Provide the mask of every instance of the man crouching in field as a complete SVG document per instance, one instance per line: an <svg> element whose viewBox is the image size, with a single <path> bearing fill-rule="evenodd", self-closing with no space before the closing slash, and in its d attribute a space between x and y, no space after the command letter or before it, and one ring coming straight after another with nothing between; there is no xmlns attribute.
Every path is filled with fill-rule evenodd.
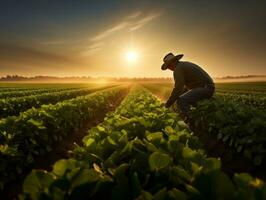
<svg viewBox="0 0 266 200"><path fill-rule="evenodd" d="M214 84L212 79L202 68L195 64L190 62L183 61L179 61L183 56L183 54L177 55L171 54L173 53L168 53L163 59L163 64L161 67L162 70L170 69L169 70L173 71L175 83L173 90L169 98L165 104L165 107L170 107L176 100L180 109L182 117L187 117L190 106L194 104L200 100L205 99L211 98L214 93L215 89Z"/></svg>

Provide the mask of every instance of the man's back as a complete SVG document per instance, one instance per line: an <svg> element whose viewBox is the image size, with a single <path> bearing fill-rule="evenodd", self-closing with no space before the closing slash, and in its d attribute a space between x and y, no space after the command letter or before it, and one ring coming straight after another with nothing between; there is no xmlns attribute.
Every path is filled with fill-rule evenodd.
<svg viewBox="0 0 266 200"><path fill-rule="evenodd" d="M212 79L202 68L195 64L190 62L184 61L179 61L175 69L174 73L174 77L180 77L180 74L176 74L178 73L182 73L184 84L185 85L190 89L198 87L201 87L207 84L213 84L213 80ZM178 82L180 80L174 80Z"/></svg>

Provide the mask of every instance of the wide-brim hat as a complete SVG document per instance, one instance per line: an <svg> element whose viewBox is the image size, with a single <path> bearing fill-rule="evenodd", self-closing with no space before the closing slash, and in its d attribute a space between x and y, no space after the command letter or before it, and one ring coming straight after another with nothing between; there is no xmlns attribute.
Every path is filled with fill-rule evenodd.
<svg viewBox="0 0 266 200"><path fill-rule="evenodd" d="M163 62L164 62L161 67L162 70L166 70L167 69L169 64L173 62L179 61L184 55L182 54L174 55L173 53L169 53L163 58Z"/></svg>

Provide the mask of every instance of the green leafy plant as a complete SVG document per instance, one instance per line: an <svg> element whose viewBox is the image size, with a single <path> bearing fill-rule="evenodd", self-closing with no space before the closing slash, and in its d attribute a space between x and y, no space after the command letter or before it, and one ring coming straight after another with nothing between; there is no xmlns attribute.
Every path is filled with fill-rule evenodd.
<svg viewBox="0 0 266 200"><path fill-rule="evenodd" d="M206 156L197 137L193 136L184 124L178 115L163 107L160 102L147 91L142 88L135 88L126 98L114 113L108 114L104 122L89 130L88 134L83 140L83 145L76 147L73 151L73 158L66 160L60 160L54 164L53 172L34 171L24 180L22 199L96 199L249 199L261 199L265 198L266 186L261 180L250 177L246 178L243 174L235 174L235 181L230 180L221 170L221 161L217 159ZM38 183L43 180L43 183Z"/></svg>
<svg viewBox="0 0 266 200"><path fill-rule="evenodd" d="M13 180L16 180L17 176L23 176L25 169L30 169L35 161L36 157L51 151L54 144L58 143L61 141L67 136L74 133L82 128L89 120L94 118L97 113L109 110L120 95L127 90L127 86L120 86L111 88L73 99L61 102L54 105L44 105L38 109L33 108L23 113L16 117L9 117L0 121L0 169L1 176L0 179L1 190L5 184Z"/></svg>

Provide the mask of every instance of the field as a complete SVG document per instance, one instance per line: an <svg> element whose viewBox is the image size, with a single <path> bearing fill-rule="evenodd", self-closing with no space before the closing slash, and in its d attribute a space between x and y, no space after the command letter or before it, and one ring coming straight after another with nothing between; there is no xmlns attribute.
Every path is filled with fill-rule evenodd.
<svg viewBox="0 0 266 200"><path fill-rule="evenodd" d="M216 94L211 100L203 100L191 108L188 121L184 122L178 113L178 107L168 109L163 106L163 102L168 98L173 86L172 83L104 84L0 84L0 196L4 199L13 199L17 197L23 199L159 199L266 199L265 169L266 162L266 83L222 83L216 84Z"/></svg>

